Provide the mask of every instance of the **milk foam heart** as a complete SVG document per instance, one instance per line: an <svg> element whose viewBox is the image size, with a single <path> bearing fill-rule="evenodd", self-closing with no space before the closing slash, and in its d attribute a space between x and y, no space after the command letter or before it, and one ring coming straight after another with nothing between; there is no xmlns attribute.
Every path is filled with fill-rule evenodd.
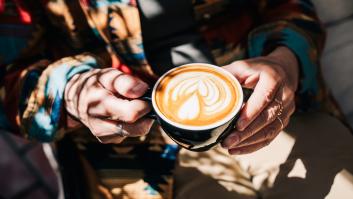
<svg viewBox="0 0 353 199"><path fill-rule="evenodd" d="M236 107L238 93L236 87L230 78L226 75L212 68L197 66L181 68L172 72L163 78L156 90L156 95L155 95L158 108L166 117L175 122L187 125L199 126L212 124L224 118L233 112Z"/></svg>

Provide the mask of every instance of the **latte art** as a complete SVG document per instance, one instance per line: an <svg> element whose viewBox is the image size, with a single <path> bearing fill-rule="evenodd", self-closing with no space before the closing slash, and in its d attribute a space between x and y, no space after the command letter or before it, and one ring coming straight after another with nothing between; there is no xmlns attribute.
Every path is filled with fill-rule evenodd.
<svg viewBox="0 0 353 199"><path fill-rule="evenodd" d="M227 76L211 68L194 66L192 67L187 67L183 69L177 70L167 75L160 83L156 93L156 98L157 106L165 116L173 121L183 124L196 126L209 125L222 119L233 112L237 103L237 91L234 85Z"/></svg>
<svg viewBox="0 0 353 199"><path fill-rule="evenodd" d="M202 114L209 115L216 114L224 109L230 102L231 96L229 90L230 89L226 89L226 84L218 77L214 75L203 72L192 72L188 73L182 74L170 81L170 82L166 88L166 92L171 94L169 95L164 95L163 102L170 102L170 101L174 104L178 104L179 108L176 109L178 118L182 120L191 120L195 119L199 117L202 109Z"/></svg>

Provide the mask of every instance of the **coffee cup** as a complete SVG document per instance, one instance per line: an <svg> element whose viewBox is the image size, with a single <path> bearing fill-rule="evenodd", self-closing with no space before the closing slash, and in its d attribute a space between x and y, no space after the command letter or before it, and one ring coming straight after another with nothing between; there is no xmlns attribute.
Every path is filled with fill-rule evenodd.
<svg viewBox="0 0 353 199"><path fill-rule="evenodd" d="M214 65L202 63L193 63L184 65L171 69L159 78L153 88L145 95L144 99L149 101L152 105L152 110L147 116L157 120L161 127L168 136L179 145L191 151L205 151L210 149L216 145L228 135L234 127L239 115L240 110L244 101L250 94L250 90L242 88L238 80L232 74L220 67Z"/></svg>

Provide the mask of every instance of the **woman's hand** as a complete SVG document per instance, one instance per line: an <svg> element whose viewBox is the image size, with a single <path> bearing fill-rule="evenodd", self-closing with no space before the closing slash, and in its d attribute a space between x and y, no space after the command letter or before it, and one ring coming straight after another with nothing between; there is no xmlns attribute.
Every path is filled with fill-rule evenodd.
<svg viewBox="0 0 353 199"><path fill-rule="evenodd" d="M151 108L147 102L139 99L148 89L148 85L139 79L115 69L110 68L108 69L95 69L72 77L66 86L65 91L65 106L68 113L75 118L79 120L103 143L119 143L128 136L132 137L145 135L152 126L153 119L141 118L149 112Z"/></svg>
<svg viewBox="0 0 353 199"><path fill-rule="evenodd" d="M266 56L262 57L254 58L242 61L236 61L229 65L222 67L234 75L241 83L243 87L255 89L240 113L240 117L232 133L223 141L222 146L228 149L230 154L245 154L253 152L269 144L289 122L290 117L293 113L295 109L295 91L297 90L299 69L297 60L294 54L287 47L278 47L273 52Z"/></svg>

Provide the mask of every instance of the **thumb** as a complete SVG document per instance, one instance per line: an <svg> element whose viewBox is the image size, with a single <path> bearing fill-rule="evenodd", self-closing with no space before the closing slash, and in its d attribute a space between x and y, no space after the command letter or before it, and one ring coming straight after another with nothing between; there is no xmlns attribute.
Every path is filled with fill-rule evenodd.
<svg viewBox="0 0 353 199"><path fill-rule="evenodd" d="M99 76L98 80L104 88L109 90L114 93L117 93L127 98L131 98L132 99L141 97L147 90L148 89L148 85L144 82L138 78L128 74L123 73L120 71L112 69L107 69L109 70L104 70Z"/></svg>
<svg viewBox="0 0 353 199"><path fill-rule="evenodd" d="M114 83L114 87L117 92L121 95L128 98L138 98L142 96L147 90L149 86L144 82L138 78L127 74L125 74L118 76L118 77Z"/></svg>
<svg viewBox="0 0 353 199"><path fill-rule="evenodd" d="M237 78L240 83L243 83L248 77L252 75L250 68L251 70L251 68L249 63L245 61L236 61L228 65L223 66L222 68L229 72L235 77Z"/></svg>

